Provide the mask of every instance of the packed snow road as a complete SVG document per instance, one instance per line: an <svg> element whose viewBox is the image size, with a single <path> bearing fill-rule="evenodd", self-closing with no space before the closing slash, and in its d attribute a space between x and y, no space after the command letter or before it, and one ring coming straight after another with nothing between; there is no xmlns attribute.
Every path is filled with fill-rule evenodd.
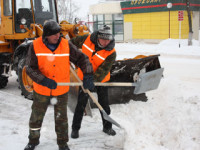
<svg viewBox="0 0 200 150"><path fill-rule="evenodd" d="M26 99L21 96L20 91L17 84L17 77L15 73L16 72L12 72L13 76L9 78L9 83L5 89L0 90L0 116L1 120L0 125L0 149L11 150L19 150L23 149L28 141L28 123L31 111L31 107L32 101ZM86 149L97 149L101 150L105 149L114 150L122 150L124 142L124 132L116 128L118 135L114 137L110 137L103 133L102 130L101 119L98 110L94 110L93 117L85 116L81 131L80 132L80 138L75 140L70 138L69 144L71 149L77 150ZM54 119L53 106L51 105L48 109L43 123L43 127L41 133L41 143L36 150L53 150L57 149L55 132L54 125ZM71 132L71 124L73 113L68 108L69 126L69 135ZM12 144L9 143L12 141Z"/></svg>

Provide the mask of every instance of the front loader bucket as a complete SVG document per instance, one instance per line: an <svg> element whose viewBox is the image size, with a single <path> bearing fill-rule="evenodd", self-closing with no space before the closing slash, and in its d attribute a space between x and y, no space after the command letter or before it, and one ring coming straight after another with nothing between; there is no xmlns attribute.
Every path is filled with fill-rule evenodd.
<svg viewBox="0 0 200 150"><path fill-rule="evenodd" d="M158 57L160 55L155 55L151 56L146 56L148 57L143 56L143 58L135 59L119 60L114 63L111 70L111 77L109 82L133 82L134 80L134 75L139 74L143 71L144 72L149 72L155 70L159 68L161 68L160 63Z"/></svg>
<svg viewBox="0 0 200 150"><path fill-rule="evenodd" d="M130 82L138 84L139 86L134 87L136 86L128 87L129 86L108 87L108 95L109 103L112 104L128 103L131 100L139 101L143 101L145 102L148 100L145 93L147 91L155 89L158 87L160 79L162 76L162 72L163 70L160 65L159 58L158 60L159 55L154 55L152 56L143 56L139 58L136 59L136 58L124 60L119 60L114 63L111 70L111 77L109 82ZM70 95L73 97L73 103L77 103L78 88L76 87L70 87ZM158 77L155 77L153 81L151 79L151 83L149 83L148 78L154 74L158 74L157 72L159 72ZM75 106L74 104L69 104L72 111L73 111ZM91 107L96 107L94 103L90 100ZM137 78L142 78L142 82L138 82ZM72 77L71 81L76 82ZM149 88L146 84L151 84Z"/></svg>
<svg viewBox="0 0 200 150"><path fill-rule="evenodd" d="M158 60L159 55L155 55L151 56L142 56L142 57L138 59L134 59L120 60L115 62L112 67L111 72L111 78L109 82L136 82L137 78L142 77L140 76L144 73L149 73L156 70L161 68L160 64L159 59ZM135 86L137 87L108 87L108 95L109 103L112 104L128 103L130 100L141 101L145 102L148 100L144 91L148 91L148 89L151 90L152 86L150 89L150 87L146 89L144 88L145 86L146 81L141 83L140 82L141 87ZM151 84L155 87L153 88L156 89L159 83L156 85ZM159 77L158 80L160 81ZM162 72L161 75L162 77Z"/></svg>

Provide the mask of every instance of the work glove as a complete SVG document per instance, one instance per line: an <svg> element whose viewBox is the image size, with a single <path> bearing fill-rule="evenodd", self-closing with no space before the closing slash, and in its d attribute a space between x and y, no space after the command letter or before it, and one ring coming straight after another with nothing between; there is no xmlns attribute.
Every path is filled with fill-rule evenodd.
<svg viewBox="0 0 200 150"><path fill-rule="evenodd" d="M83 81L83 86L85 89L89 89L91 92L95 92L96 91L95 86L93 82L93 74L84 74Z"/></svg>
<svg viewBox="0 0 200 150"><path fill-rule="evenodd" d="M45 77L41 82L40 84L49 88L50 89L56 89L57 87L57 83L53 80Z"/></svg>

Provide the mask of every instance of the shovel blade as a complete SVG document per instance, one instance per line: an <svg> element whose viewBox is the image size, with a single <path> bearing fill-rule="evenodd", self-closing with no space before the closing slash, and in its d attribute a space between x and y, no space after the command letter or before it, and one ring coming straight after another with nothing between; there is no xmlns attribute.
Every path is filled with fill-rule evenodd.
<svg viewBox="0 0 200 150"><path fill-rule="evenodd" d="M149 72L147 72L143 74L139 75L139 79L137 83L136 82L137 86L135 87L134 94L138 94L145 93L145 92L157 89L160 83L161 79L163 75L164 68L160 68Z"/></svg>
<svg viewBox="0 0 200 150"><path fill-rule="evenodd" d="M104 119L115 125L120 128L121 128L120 124L119 124L109 116L107 114L104 110L99 110L102 112L103 116Z"/></svg>

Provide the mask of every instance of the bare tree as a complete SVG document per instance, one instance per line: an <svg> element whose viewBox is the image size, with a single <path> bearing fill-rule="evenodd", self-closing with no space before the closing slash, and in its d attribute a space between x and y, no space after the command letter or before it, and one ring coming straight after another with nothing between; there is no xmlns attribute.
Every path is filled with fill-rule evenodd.
<svg viewBox="0 0 200 150"><path fill-rule="evenodd" d="M59 19L60 21L65 20L69 22L69 23L73 23L73 20L77 17L76 13L79 8L75 3L73 0L58 0L58 11Z"/></svg>
<svg viewBox="0 0 200 150"><path fill-rule="evenodd" d="M192 21L190 7L190 1L188 0L186 0L186 8L188 16L189 28L189 34L188 41L188 45L192 45L193 29L192 31Z"/></svg>

